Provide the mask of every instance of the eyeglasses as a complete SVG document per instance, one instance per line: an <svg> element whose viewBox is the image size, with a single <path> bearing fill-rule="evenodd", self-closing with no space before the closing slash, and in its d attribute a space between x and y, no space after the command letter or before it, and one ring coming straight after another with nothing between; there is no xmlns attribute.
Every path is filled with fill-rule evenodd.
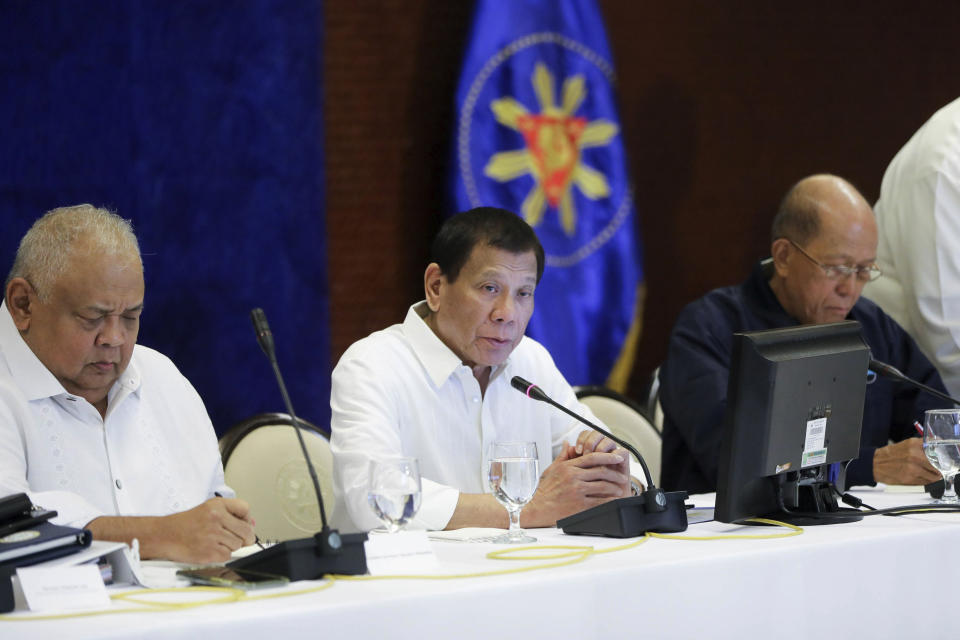
<svg viewBox="0 0 960 640"><path fill-rule="evenodd" d="M874 264L866 266L825 265L816 260L794 241L789 239L787 240L802 254L812 262L822 269L827 278L831 280L844 280L850 276L855 275L857 279L863 282L874 281L882 275L882 271Z"/></svg>

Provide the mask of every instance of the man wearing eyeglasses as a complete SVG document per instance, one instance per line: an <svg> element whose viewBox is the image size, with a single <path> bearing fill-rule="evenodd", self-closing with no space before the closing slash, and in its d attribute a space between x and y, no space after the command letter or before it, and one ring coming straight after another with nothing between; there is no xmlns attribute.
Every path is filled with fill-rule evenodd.
<svg viewBox="0 0 960 640"><path fill-rule="evenodd" d="M660 371L662 405L664 410L662 486L668 490L683 489L694 493L716 491L718 461L734 332L762 330L805 324L824 324L850 319L859 321L874 358L894 365L910 377L942 391L944 386L934 367L920 351L913 339L875 304L859 297L865 284L882 276L876 265L877 227L872 209L859 192L845 180L832 175L816 175L801 180L784 196L772 226L771 257L759 263L743 284L715 290L684 308L673 329L666 359ZM916 390L882 378L867 387L863 419L860 456L847 467L846 486L880 483L925 484L942 478L925 457L913 426L926 409L944 406L942 402Z"/></svg>

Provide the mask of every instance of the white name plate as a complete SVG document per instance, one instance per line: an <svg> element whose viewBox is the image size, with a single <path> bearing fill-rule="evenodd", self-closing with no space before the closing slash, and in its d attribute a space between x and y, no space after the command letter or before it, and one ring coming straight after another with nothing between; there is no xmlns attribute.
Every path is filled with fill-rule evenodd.
<svg viewBox="0 0 960 640"><path fill-rule="evenodd" d="M49 611L53 610L109 608L111 604L98 567L92 564L78 566L36 567L17 568L17 573L22 591L28 608L33 611Z"/></svg>
<svg viewBox="0 0 960 640"><path fill-rule="evenodd" d="M435 572L440 566L434 553L426 531L420 530L394 532L394 534L371 532L365 544L365 550L368 570L371 575L421 574Z"/></svg>

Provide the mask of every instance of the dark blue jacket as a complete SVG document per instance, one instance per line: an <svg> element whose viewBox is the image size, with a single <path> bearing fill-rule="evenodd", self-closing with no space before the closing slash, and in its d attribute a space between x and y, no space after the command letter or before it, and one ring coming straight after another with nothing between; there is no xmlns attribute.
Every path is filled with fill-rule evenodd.
<svg viewBox="0 0 960 640"><path fill-rule="evenodd" d="M771 269L765 260L757 265L748 279L741 285L717 289L689 305L681 312L671 334L667 358L660 370L661 401L665 415L662 448L662 487L667 490L686 490L694 494L716 491L719 458L734 332L763 330L800 324L783 309L769 285ZM860 456L848 466L846 486L874 484L872 462L875 449L915 435L914 420L922 422L925 409L946 407L944 402L911 387L888 379L879 378L867 387L862 428ZM874 303L861 296L847 317L862 324L862 334L875 359L891 364L908 376L941 391L945 391L940 376L909 335Z"/></svg>

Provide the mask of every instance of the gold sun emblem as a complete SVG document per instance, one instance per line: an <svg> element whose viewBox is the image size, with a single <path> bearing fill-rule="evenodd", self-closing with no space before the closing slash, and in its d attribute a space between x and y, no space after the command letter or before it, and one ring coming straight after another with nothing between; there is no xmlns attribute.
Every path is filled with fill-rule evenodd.
<svg viewBox="0 0 960 640"><path fill-rule="evenodd" d="M484 169L485 175L500 182L506 182L530 173L537 183L524 200L521 211L528 224L535 226L541 222L548 205L559 211L562 228L571 237L576 230L576 216L571 189L574 183L587 198L594 200L608 196L610 188L605 175L581 162L581 149L606 145L618 132L617 124L603 119L587 122L586 118L573 115L586 96L584 76L576 75L565 79L562 89L562 103L559 107L554 104L554 78L543 63L536 63L532 82L540 107L540 113L534 114L512 97L504 97L490 102L496 121L521 133L526 145L524 149L495 153Z"/></svg>

